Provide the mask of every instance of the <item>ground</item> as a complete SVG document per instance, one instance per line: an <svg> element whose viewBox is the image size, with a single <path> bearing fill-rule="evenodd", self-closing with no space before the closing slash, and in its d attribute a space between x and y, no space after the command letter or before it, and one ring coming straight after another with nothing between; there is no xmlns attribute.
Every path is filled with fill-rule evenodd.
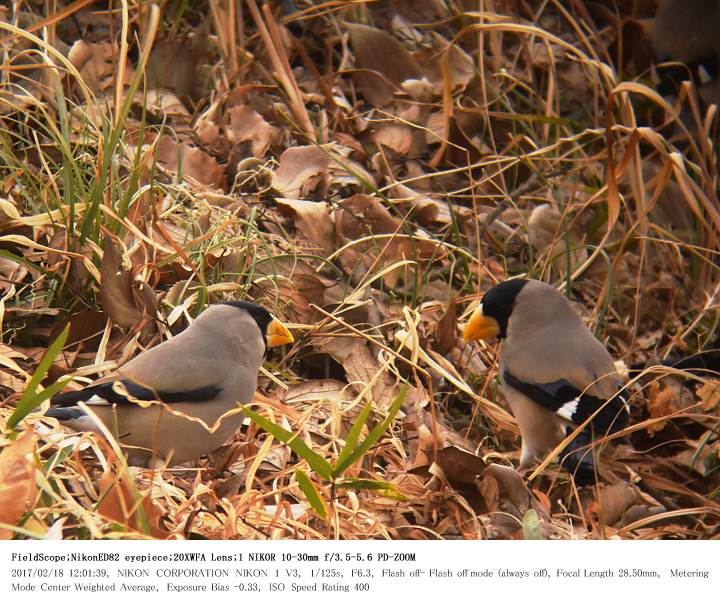
<svg viewBox="0 0 720 605"><path fill-rule="evenodd" d="M390 1L257 3L253 0L58 3L59 12L47 14L45 2L27 0L18 11L0 7L0 45L5 52L0 93L0 263L3 329L0 347L0 523L0 536L279 538L709 538L720 523L718 412L720 384L711 374L696 378L655 364L710 347L717 340L719 226L716 108L688 81L661 97L652 69L653 51L644 28L655 9L652 1L594 3ZM73 435L41 420L53 389L80 387L185 327L206 303L230 298L259 301L290 325L297 342L267 357L253 409L259 414L221 451L191 467L155 470L128 468L114 446L95 434ZM460 329L480 294L499 281L519 274L540 279L561 288L633 382L633 425L603 445L599 485L580 490L551 457L533 475L518 475L519 433L498 385L495 343L464 345ZM298 435L291 449L277 426Z"/></svg>

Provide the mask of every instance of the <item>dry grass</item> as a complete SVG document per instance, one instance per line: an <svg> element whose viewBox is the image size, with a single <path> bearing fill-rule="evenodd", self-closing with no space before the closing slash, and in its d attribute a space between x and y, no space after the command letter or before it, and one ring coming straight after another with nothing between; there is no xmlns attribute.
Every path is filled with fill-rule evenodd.
<svg viewBox="0 0 720 605"><path fill-rule="evenodd" d="M720 277L716 107L701 104L693 85L684 84L672 104L658 95L645 73L621 75L611 50L614 28L588 19L585 4L484 2L296 2L300 11L288 17L254 1L210 0L206 3L113 2L113 14L79 1L49 19L36 7L0 20L0 43L6 55L0 88L0 243L1 305L0 501L22 503L0 518L0 536L102 538L160 537L346 539L547 537L556 538L707 538L717 534L720 512L719 382L711 376L688 384L684 373L654 366L660 359L705 347L717 336ZM295 435L334 465L361 410L371 402L370 427L382 422L403 383L411 388L390 428L339 479L326 480L286 445L248 421L236 440L194 468L127 469L115 443L90 434L70 436L40 420L48 404L24 416L16 428L10 418L23 393L32 404L34 373L48 388L64 375L80 386L181 329L206 303L228 297L257 300L288 321L298 337L292 348L267 360L254 409ZM633 427L605 440L600 486L580 491L550 457L527 485L510 467L518 461L519 434L497 385L495 346L464 347L457 329L477 293L515 274L552 282L570 295L595 332L625 365L649 368L635 379ZM39 360L68 324L67 341L46 375ZM311 507L297 477L308 476L326 511Z"/></svg>

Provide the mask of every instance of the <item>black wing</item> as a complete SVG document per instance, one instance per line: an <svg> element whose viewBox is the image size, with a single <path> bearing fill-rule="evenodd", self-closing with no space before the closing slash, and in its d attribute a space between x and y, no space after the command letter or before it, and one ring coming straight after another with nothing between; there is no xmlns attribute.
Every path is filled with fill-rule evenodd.
<svg viewBox="0 0 720 605"><path fill-rule="evenodd" d="M561 380L540 384L524 382L505 370L503 376L506 384L540 405L576 425L582 424L597 412L590 424L596 434L604 435L625 428L629 421L629 413L626 395L622 390L607 401L584 393L567 380Z"/></svg>
<svg viewBox="0 0 720 605"><path fill-rule="evenodd" d="M59 394L50 399L53 405L65 407L76 405L81 402L90 403L99 403L103 402L122 405L133 404L137 401L159 401L170 404L184 402L202 402L215 398L222 390L219 386L209 385L196 389L184 391L156 391L138 384L128 379L123 379L87 387L78 391L71 391Z"/></svg>

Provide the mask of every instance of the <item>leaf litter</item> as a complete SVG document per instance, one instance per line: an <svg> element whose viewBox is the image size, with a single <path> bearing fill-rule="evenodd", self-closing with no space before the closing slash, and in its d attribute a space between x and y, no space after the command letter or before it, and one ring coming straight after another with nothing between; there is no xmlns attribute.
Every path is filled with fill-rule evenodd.
<svg viewBox="0 0 720 605"><path fill-rule="evenodd" d="M157 14L130 7L128 41L109 36L122 28L122 14L82 12L58 22L50 38L1 25L1 43L11 66L0 84L0 311L4 322L0 360L0 493L3 527L15 527L15 535L65 537L350 538L706 538L717 534L720 517L720 453L717 379L657 368L659 360L711 346L717 337L718 260L717 117L687 88L668 106L647 85L634 83L652 58L634 27L609 27L604 11L585 11L583 1L562 12L551 4L499 6L487 13L468 3L410 2L295 3L304 12L282 16L249 0L238 22L228 19L225 2L209 0L209 13L184 5L168 32L153 25ZM261 375L254 408L331 462L338 459L367 403L372 409L358 439L383 422L402 384L412 386L387 432L348 470L335 492L292 449L249 421L230 443L196 465L152 470L128 468L102 438L87 433L71 439L39 410L28 414L14 430L4 428L46 349L67 323L71 336L43 379L45 388L64 375L81 386L184 327L205 303L229 297L256 299L288 322L299 337L291 349L271 355ZM478 292L519 273L566 286L576 307L616 357L634 370L633 427L604 446L598 487L578 491L567 474L552 462L531 482L516 472L520 437L498 386L495 345L464 346L458 330ZM637 54L617 58L620 31ZM590 36L577 25L590 15L597 20ZM639 0L632 17L653 12ZM46 59L27 65L27 57L41 52ZM35 499L40 484L50 499Z"/></svg>

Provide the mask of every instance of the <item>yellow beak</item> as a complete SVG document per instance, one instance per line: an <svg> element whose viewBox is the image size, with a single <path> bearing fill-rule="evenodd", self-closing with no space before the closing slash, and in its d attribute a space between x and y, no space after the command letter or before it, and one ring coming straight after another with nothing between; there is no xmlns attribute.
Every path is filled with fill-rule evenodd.
<svg viewBox="0 0 720 605"><path fill-rule="evenodd" d="M463 338L465 342L469 342L479 340L485 340L493 338L499 335L500 329L496 320L490 317L483 315L482 304L480 304L471 315L463 333Z"/></svg>
<svg viewBox="0 0 720 605"><path fill-rule="evenodd" d="M277 319L274 318L268 325L266 334L267 346L269 348L286 344L292 343L294 342L294 338L291 333L285 325Z"/></svg>

